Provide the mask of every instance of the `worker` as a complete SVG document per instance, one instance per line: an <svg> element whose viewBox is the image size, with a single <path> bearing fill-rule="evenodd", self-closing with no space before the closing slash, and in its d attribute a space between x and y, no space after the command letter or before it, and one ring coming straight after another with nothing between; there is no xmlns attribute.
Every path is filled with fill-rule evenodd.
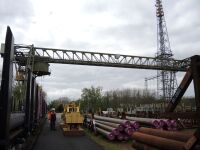
<svg viewBox="0 0 200 150"><path fill-rule="evenodd" d="M55 126L56 118L55 108L52 108L50 120L50 126L51 130L56 130Z"/></svg>
<svg viewBox="0 0 200 150"><path fill-rule="evenodd" d="M48 111L48 112L47 116L49 121L50 121L51 115L51 111Z"/></svg>

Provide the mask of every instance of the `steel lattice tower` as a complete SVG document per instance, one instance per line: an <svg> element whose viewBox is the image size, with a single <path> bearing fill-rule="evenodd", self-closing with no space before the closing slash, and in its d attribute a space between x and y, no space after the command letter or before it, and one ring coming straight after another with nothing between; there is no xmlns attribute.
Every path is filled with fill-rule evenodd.
<svg viewBox="0 0 200 150"><path fill-rule="evenodd" d="M169 62L170 59L173 59L173 55L171 50L170 45L167 29L166 23L165 20L163 8L161 0L156 0L156 7L157 25L157 52L156 56L158 59L158 64L162 66L167 64L170 65ZM163 70L164 71L158 71L157 74L157 87L158 95L161 97L165 100L169 100L173 95L177 86L176 73L171 71L167 71Z"/></svg>

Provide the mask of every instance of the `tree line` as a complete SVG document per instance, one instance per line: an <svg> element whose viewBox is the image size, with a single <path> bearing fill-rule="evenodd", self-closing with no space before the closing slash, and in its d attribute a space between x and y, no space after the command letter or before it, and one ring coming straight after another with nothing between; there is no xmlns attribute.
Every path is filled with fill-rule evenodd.
<svg viewBox="0 0 200 150"><path fill-rule="evenodd" d="M25 82L16 82L13 84L12 91L12 96L11 111L14 112L20 111L24 111L25 107L26 99L26 89L27 91L26 87ZM39 86L40 89L44 97L44 99L46 99L46 95L47 95L45 91L44 91L42 86ZM35 96L37 96L36 94Z"/></svg>
<svg viewBox="0 0 200 150"><path fill-rule="evenodd" d="M64 105L68 103L70 100L68 97L61 97L59 98L54 100L49 103L47 109L50 110L53 108L55 108L56 112L61 112L59 113L63 112L64 108Z"/></svg>
<svg viewBox="0 0 200 150"><path fill-rule="evenodd" d="M141 104L146 104L157 103L158 101L156 97L155 93L147 91L148 90L134 89L129 89L131 88L123 89L119 89L107 91L103 92L102 88L98 87L96 87L96 88L92 86L91 88L84 88L82 91L81 97L79 101L81 105L81 110L84 112L96 112L100 111L105 110L108 108L112 108L117 111L118 108L122 108L124 109L134 107Z"/></svg>
<svg viewBox="0 0 200 150"><path fill-rule="evenodd" d="M134 109L134 108L144 104L155 104L167 102L162 99L163 98L158 98L155 93L154 91L150 91L145 89L137 89L133 88L121 89L117 89L103 92L103 89L100 87L96 87L96 88L92 86L91 88L84 88L82 91L81 98L77 101L80 103L82 112L98 112L104 110L108 108L112 108L116 111L120 108L122 108L125 112L127 108L131 109L130 108ZM189 106L194 107L196 106L195 99L194 97L183 97L179 105L183 104Z"/></svg>
<svg viewBox="0 0 200 150"><path fill-rule="evenodd" d="M97 112L105 110L107 110L107 108L113 108L116 112L119 108L123 108L124 111L128 108L132 108L133 109L143 104L152 104L161 103L165 101L157 98L155 92L141 89L134 89L129 88L125 89L117 89L113 90L105 91L100 87L93 87L93 86L89 88L83 88L82 91L81 97L76 102L80 104L80 108L83 113L90 112ZM55 108L57 112L62 112L64 108L63 109L64 105L71 101L68 97L63 97L50 102L48 106L48 109ZM180 104L181 106L184 102L185 105L195 106L195 101L193 97L184 97L181 102Z"/></svg>

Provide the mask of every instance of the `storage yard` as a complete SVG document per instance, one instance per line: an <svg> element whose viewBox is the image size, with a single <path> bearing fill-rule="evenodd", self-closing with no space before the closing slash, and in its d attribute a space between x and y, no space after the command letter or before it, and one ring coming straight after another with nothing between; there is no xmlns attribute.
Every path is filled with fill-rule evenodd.
<svg viewBox="0 0 200 150"><path fill-rule="evenodd" d="M196 54L182 59L175 59L170 46L169 38L164 14L163 5L161 0L156 0L155 6L156 10L157 28L157 51L155 57L138 56L112 53L97 52L55 48L39 47L32 45L16 44L13 32L8 25L4 44L2 42L0 54L3 60L0 95L0 150L72 150L149 150L196 150L200 149L200 55ZM47 94L43 88L36 79L51 74L50 64L61 64L104 67L112 67L132 69L155 70L157 75L145 79L146 90L143 91L143 95L146 99L141 99L139 90L131 91L124 96L122 92L118 90L105 93L105 95L101 95L101 89L92 87L93 92L97 92L97 99L87 87L82 90L81 98L73 101L70 100L65 103L59 100L62 114L56 112L57 108L51 107L46 98ZM157 96L149 96L147 82L154 79L157 79ZM183 97L192 83L194 96L187 99L189 104L181 103L187 98ZM176 75L178 71L184 74L178 85ZM84 91L90 93L84 95Z"/></svg>
<svg viewBox="0 0 200 150"><path fill-rule="evenodd" d="M197 142L196 140L197 140L195 136L198 132L197 129L190 130L186 132L186 131L178 129L178 124L175 120L163 119L142 118L134 117L126 117L126 119L120 119L98 116L94 115L93 117L89 116L86 117L84 121L84 126L96 134L100 134L104 136L107 140L114 141L112 140L124 141L133 140L132 147L136 149L143 149L147 148L156 149L183 149L189 149L191 148L193 144Z"/></svg>

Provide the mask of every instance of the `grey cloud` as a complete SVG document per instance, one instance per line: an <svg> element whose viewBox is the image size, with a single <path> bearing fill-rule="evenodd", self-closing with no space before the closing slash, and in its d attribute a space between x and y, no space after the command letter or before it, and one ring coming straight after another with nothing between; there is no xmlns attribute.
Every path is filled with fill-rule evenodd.
<svg viewBox="0 0 200 150"><path fill-rule="evenodd" d="M83 12L92 13L100 13L108 11L110 6L112 6L108 4L110 4L110 1L102 0L97 2L96 0L96 2L92 0L89 0L85 3L83 3L84 7L83 5L82 10ZM108 3L105 3L106 2Z"/></svg>
<svg viewBox="0 0 200 150"><path fill-rule="evenodd" d="M168 1L168 2L164 1L165 11L168 30L170 39L171 47L172 50L176 59L183 59L199 53L200 51L199 47L200 41L199 43L200 31L200 23L199 19L200 11L200 1L196 0L189 0L191 1L183 0L179 0L175 2L172 0Z"/></svg>
<svg viewBox="0 0 200 150"><path fill-rule="evenodd" d="M112 45L115 45L122 48L120 49L123 49L123 46L129 46L129 50L130 49L137 51L138 53L140 48L143 52L148 53L146 50L152 49L154 52L155 54L155 43L156 38L154 38L155 36L155 30L154 30L147 25L147 26L144 24L137 24L139 25L131 24L127 24L125 25L118 26L114 27L111 27L104 29L99 30L96 35L97 36L98 34L99 38L108 39L108 43L110 42L109 39L115 43ZM114 42L117 41L119 42ZM151 55L153 55L152 53Z"/></svg>
<svg viewBox="0 0 200 150"><path fill-rule="evenodd" d="M47 95L47 99L50 100L54 100L58 98L62 97L66 97L66 95L69 99L70 97L70 100L77 100L81 94L81 91L78 89L70 88L62 89L58 90L60 91L56 90L49 88L49 90L46 86L44 89L46 92L47 90L49 94ZM58 96L59 94L59 97Z"/></svg>
<svg viewBox="0 0 200 150"><path fill-rule="evenodd" d="M112 39L107 41L110 45L114 45L119 48L123 49L123 45L128 45L134 49L141 50L142 54L149 56L155 55L156 49L156 24L155 9L154 5L149 4L153 2L148 2L148 4L144 4L144 1L139 2L137 1L137 5L132 2L117 1L116 3L111 6L117 17L121 19L121 22L126 22L122 25L114 25L110 27L98 29L98 30L94 36L95 37L99 38ZM173 1L164 2L164 8L166 16L167 24L171 45L175 58L182 59L190 56L195 54L198 50L199 45L200 27L199 29L200 23L198 16L200 15L199 8L200 10L200 2L197 0L186 1L180 0L175 2ZM134 13L136 8L136 16ZM141 11L143 13L137 13ZM110 43L113 41L113 44ZM114 41L118 41L117 43ZM190 49L193 48L193 50Z"/></svg>
<svg viewBox="0 0 200 150"><path fill-rule="evenodd" d="M31 1L29 0L17 0L19 1L11 0L1 0L0 3L0 26L0 41L1 43L4 42L6 26L9 25L11 28L15 38L15 42L19 42L22 43L26 37L26 33L29 28L31 23L32 23L32 20L31 20L34 14L34 12Z"/></svg>
<svg viewBox="0 0 200 150"><path fill-rule="evenodd" d="M28 0L17 0L19 1L11 0L1 0L0 3L0 13L1 23L4 22L13 23L11 22L19 21L19 22L25 18L29 18L33 13L33 8L32 10L31 2Z"/></svg>
<svg viewBox="0 0 200 150"><path fill-rule="evenodd" d="M80 41L75 40L77 39L71 39L71 38L67 36L64 38L60 38L60 39L56 37L55 38L54 32L50 31L46 34L48 34L48 37L44 39L41 39L37 37L33 37L31 41L29 42L33 42L35 43L30 43L28 44L33 44L38 47L56 48L62 49L79 50L87 50L92 48L93 46L93 44L88 41L88 43L86 40ZM38 33L41 34L45 34L43 33ZM62 34L61 32L60 34Z"/></svg>
<svg viewBox="0 0 200 150"><path fill-rule="evenodd" d="M130 54L134 55L139 54L143 56L153 56L156 52L156 30L155 1L139 0L125 0L107 0L95 1L93 0L81 1L82 7L82 15L90 15L93 17L100 15L104 16L108 15L118 22L103 27L99 27L95 22L92 25L88 24L91 28L87 28L88 32L91 36L91 41L86 38L78 41L67 36L62 36L62 40L59 36L60 35L66 34L66 32L60 33L56 33L64 30L51 29L43 33L38 34L41 30L35 32L39 35L35 37L26 33L27 29L26 28L32 20L31 17L33 14L30 1L21 0L18 4L12 3L14 9L12 11L10 7L7 8L8 12L4 9L0 9L0 16L2 20L0 24L0 29L5 28L5 24L10 23L14 26L13 31L17 42L24 41L24 37L28 39L26 44L33 44L36 46L69 49L73 49L126 54ZM67 96L74 99L80 97L81 89L85 87L96 86L102 86L104 90L116 89L117 88L138 87L142 88L144 85L144 78L150 76L156 75L156 71L129 69L84 66L68 65L52 65L50 67L52 71L52 75L41 78L38 78L38 82L42 85L47 92L49 99ZM175 58L178 58L182 59L195 54L199 54L199 28L200 22L198 17L200 8L199 0L176 0L178 1L170 0L166 1L163 1L165 14L171 45ZM179 83L182 78L183 74L178 74L177 76ZM42 39L38 36L41 34L47 34L46 38ZM6 1L0 1L0 8L6 4ZM192 90L191 88L187 94L190 95ZM10 15L13 15L12 21ZM15 10L16 14L13 13Z"/></svg>
<svg viewBox="0 0 200 150"><path fill-rule="evenodd" d="M85 12L90 13L99 13L103 15L111 15L123 24L115 24L115 21L111 26L94 29L95 33L93 37L100 40L105 38L104 44L115 49L121 49L121 52L129 51L132 55L142 55L146 54L146 56L154 56L156 52L156 23L155 10L154 3L149 1L143 0L130 1L132 0L125 1L115 0L108 1L92 2L89 1L85 8Z"/></svg>
<svg viewBox="0 0 200 150"><path fill-rule="evenodd" d="M74 39L68 39L70 38L67 39L62 41L61 45L60 43L61 47L62 47L66 49L66 48L69 49L84 50L88 51L89 48L90 50L93 46L92 47L93 44L88 41L89 42L83 41L77 41Z"/></svg>
<svg viewBox="0 0 200 150"><path fill-rule="evenodd" d="M117 88L138 87L143 87L144 83L144 78L147 76L151 76L157 72L155 71L141 70L120 68L103 67L99 67L72 65L52 65L51 68L53 68L52 75L49 77L45 77L43 82L42 83L47 90L52 91L69 90L76 91L80 93L82 88L94 86L96 87L98 86L103 87L104 90L109 90ZM78 95L73 95L73 93L68 92L62 95L63 96L67 96L72 98L75 99L79 98L80 94ZM54 97L56 96L56 92L52 92L54 93Z"/></svg>
<svg viewBox="0 0 200 150"><path fill-rule="evenodd" d="M93 13L112 13L112 14L117 16L118 17L122 16L124 17L128 17L132 15L135 16L134 12L135 13L137 13L137 12L133 10L143 10L148 11L147 9L151 10L151 7L148 5L152 3L152 6L155 4L151 2L152 1L140 0L134 0L136 1L128 0L124 1L118 0L105 0L97 1L89 0L84 3L83 6L83 11L90 14Z"/></svg>
<svg viewBox="0 0 200 150"><path fill-rule="evenodd" d="M156 75L156 71L144 70L133 69L115 68L99 67L83 66L69 65L59 66L58 64L58 68L53 70L52 75L53 76L47 77L42 82L42 83L45 88L46 86L47 91L49 91L50 95L49 94L50 99L57 97L63 96L67 96L73 99L75 99L79 98L82 89L86 87L94 86L96 87L98 86L103 87L104 91L108 90L124 88L144 88L144 78ZM177 73L178 82L179 84L182 79L184 74L183 73L179 73L178 75ZM156 84L156 81L148 83L150 88L154 87L153 84ZM190 88L187 93L187 95L192 95L193 88ZM61 92L61 96L60 94L55 94ZM80 94L74 94L75 92ZM64 93L63 91L68 91ZM62 68L62 70L58 69Z"/></svg>

